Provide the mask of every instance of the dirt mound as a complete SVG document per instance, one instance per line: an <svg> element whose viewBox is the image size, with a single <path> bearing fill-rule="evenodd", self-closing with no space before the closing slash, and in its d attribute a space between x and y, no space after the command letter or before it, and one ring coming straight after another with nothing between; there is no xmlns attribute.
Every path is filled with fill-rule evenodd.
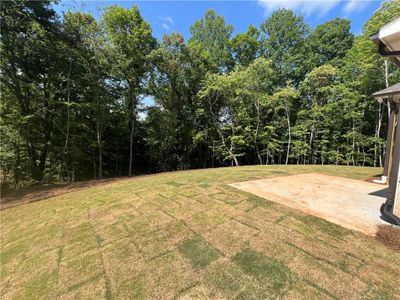
<svg viewBox="0 0 400 300"><path fill-rule="evenodd" d="M394 250L396 251L400 251L400 229L392 227L393 226L383 225L378 225L378 230L375 238L389 248Z"/></svg>

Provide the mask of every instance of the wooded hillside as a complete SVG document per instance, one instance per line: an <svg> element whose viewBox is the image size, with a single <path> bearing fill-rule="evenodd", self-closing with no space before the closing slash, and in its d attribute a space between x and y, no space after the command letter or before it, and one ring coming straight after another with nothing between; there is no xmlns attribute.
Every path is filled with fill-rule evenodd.
<svg viewBox="0 0 400 300"><path fill-rule="evenodd" d="M381 58L369 37L382 26L400 15L400 0L386 1L364 26L362 34L355 37L350 31L350 20L336 18L312 29L301 16L288 9L277 10L258 27L250 25L247 32L233 35L233 26L226 24L224 18L211 9L190 27L191 37L186 42L180 33L173 33L158 40L153 37L150 24L143 19L137 6L127 9L117 6L108 7L99 21L89 13L68 12L61 16L57 15L50 1L1 1L1 145L0 156L3 179L17 185L21 182L58 182L184 169L251 164L338 164L382 167L384 154L388 108L373 99L370 94L400 81L400 70L388 60ZM154 105L145 105L144 99L153 99Z"/></svg>

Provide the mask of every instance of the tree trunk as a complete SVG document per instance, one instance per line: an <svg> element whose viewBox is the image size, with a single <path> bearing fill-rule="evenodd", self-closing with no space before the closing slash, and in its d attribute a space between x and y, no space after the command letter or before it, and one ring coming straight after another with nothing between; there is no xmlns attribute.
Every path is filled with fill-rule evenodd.
<svg viewBox="0 0 400 300"><path fill-rule="evenodd" d="M255 130L254 140L256 151L257 156L259 161L260 166L261 165L263 164L261 155L260 154L258 144L258 135L260 124L260 104L258 99L255 105L257 113L256 132Z"/></svg>
<svg viewBox="0 0 400 300"><path fill-rule="evenodd" d="M353 133L352 142L352 154L351 152L352 165L355 166L355 161L354 157L355 149L355 125L353 120L352 129Z"/></svg>
<svg viewBox="0 0 400 300"><path fill-rule="evenodd" d="M235 164L235 166L239 166L239 163L236 156L234 155L232 154L234 153L231 153L233 160Z"/></svg>
<svg viewBox="0 0 400 300"><path fill-rule="evenodd" d="M262 165L263 163L262 158L259 151L258 146L256 143L255 148L256 146L256 151L259 163L259 165Z"/></svg>
<svg viewBox="0 0 400 300"><path fill-rule="evenodd" d="M43 178L43 172L42 172L37 164L36 159L32 159L31 157L31 176L34 181L38 182L42 182Z"/></svg>
<svg viewBox="0 0 400 300"><path fill-rule="evenodd" d="M67 173L68 180L70 179L69 176L69 170L67 154L69 140L70 124L70 79L72 68L72 60L70 59L69 69L67 81L67 121L66 136L64 146L63 157L64 155L64 162Z"/></svg>
<svg viewBox="0 0 400 300"><path fill-rule="evenodd" d="M130 141L130 145L129 166L129 170L128 175L131 176L132 176L132 172L133 156L133 143L135 124L135 100L133 94L131 97L131 119Z"/></svg>
<svg viewBox="0 0 400 300"><path fill-rule="evenodd" d="M313 147L312 147L314 136L314 127L313 124L310 130L309 149L310 147L308 162L309 163L311 162L312 164L313 158Z"/></svg>
<svg viewBox="0 0 400 300"><path fill-rule="evenodd" d="M19 182L20 176L20 167L19 169L21 159L20 158L20 148L18 144L16 143L15 142L16 154L16 161L14 167L14 187L18 187L17 186Z"/></svg>
<svg viewBox="0 0 400 300"><path fill-rule="evenodd" d="M101 138L101 134L100 127L101 126L97 125L97 135L98 153L98 157L99 161L98 164L99 164L98 169L98 178L101 179L102 177L102 151Z"/></svg>
<svg viewBox="0 0 400 300"><path fill-rule="evenodd" d="M115 161L115 171L114 176L117 177L118 171L118 149L116 154Z"/></svg>
<svg viewBox="0 0 400 300"><path fill-rule="evenodd" d="M378 145L378 141L380 137L380 133L381 131L383 114L382 105L381 103L378 103L378 118L376 127L375 138L374 158L374 165L376 168L376 163L378 155L378 147L379 149L381 148L379 144ZM379 155L379 166L382 167L382 158L380 154Z"/></svg>
<svg viewBox="0 0 400 300"><path fill-rule="evenodd" d="M288 109L286 109L286 113L288 126L288 144L286 158L285 164L287 165L289 161L290 150L291 144L291 132L290 115Z"/></svg>
<svg viewBox="0 0 400 300"><path fill-rule="evenodd" d="M336 167L339 163L339 157L340 153L338 148L337 150L336 161Z"/></svg>
<svg viewBox="0 0 400 300"><path fill-rule="evenodd" d="M102 149L102 143L101 138L102 140L102 135L101 120L100 122L101 116L100 103L98 89L100 77L99 72L99 65L98 56L96 52L96 62L97 76L96 97L96 132L98 151L98 179L102 179Z"/></svg>

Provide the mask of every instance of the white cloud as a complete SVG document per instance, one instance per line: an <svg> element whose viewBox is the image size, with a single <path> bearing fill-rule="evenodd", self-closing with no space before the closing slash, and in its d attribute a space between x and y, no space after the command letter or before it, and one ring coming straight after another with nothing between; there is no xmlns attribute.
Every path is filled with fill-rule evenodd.
<svg viewBox="0 0 400 300"><path fill-rule="evenodd" d="M368 1L364 1L350 0L351 1L347 1L343 9L343 11L347 14L349 14L356 11L360 11L364 9L368 4Z"/></svg>
<svg viewBox="0 0 400 300"><path fill-rule="evenodd" d="M369 1L365 0L258 0L259 5L264 8L265 15L268 15L275 10L282 8L292 9L297 12L302 14L307 17L314 15L318 17L322 17L337 6L342 4L342 11L346 14L348 14L355 11L359 11L363 9L367 6Z"/></svg>
<svg viewBox="0 0 400 300"><path fill-rule="evenodd" d="M172 17L171 16L167 16L167 17L162 18L163 23L161 25L164 29L169 30L170 30L172 24L174 24L174 21Z"/></svg>
<svg viewBox="0 0 400 300"><path fill-rule="evenodd" d="M170 16L168 16L164 18L164 21L169 22L167 23L173 24L174 22L173 18Z"/></svg>
<svg viewBox="0 0 400 300"><path fill-rule="evenodd" d="M275 10L283 8L291 9L304 15L308 16L316 14L319 16L323 16L336 6L339 2L339 0L318 1L306 0L294 0L290 1L280 0L258 0L258 4L264 8L266 16Z"/></svg>

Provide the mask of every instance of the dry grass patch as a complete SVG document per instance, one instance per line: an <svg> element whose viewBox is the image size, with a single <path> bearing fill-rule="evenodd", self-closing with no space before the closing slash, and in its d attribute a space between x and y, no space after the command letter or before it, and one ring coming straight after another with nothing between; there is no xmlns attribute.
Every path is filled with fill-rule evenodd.
<svg viewBox="0 0 400 300"><path fill-rule="evenodd" d="M194 200L190 198L183 198L182 196L178 196L180 197L177 197L167 205L163 207L164 211L172 216L177 219L186 219L193 215L204 211L205 209L204 205L195 200Z"/></svg>
<svg viewBox="0 0 400 300"><path fill-rule="evenodd" d="M64 239L63 256L63 260L67 260L74 259L90 251L96 251L98 248L98 243L97 236L94 230L90 230L89 232L83 232L76 235L70 236L65 233Z"/></svg>
<svg viewBox="0 0 400 300"><path fill-rule="evenodd" d="M382 260L378 258L370 264L363 267L360 271L360 276L364 281L369 283L374 290L378 290L385 291L385 293L392 295L391 299L400 299L400 286L399 282L398 274L400 274L400 265L395 260L391 261ZM392 257L395 258L395 256Z"/></svg>
<svg viewBox="0 0 400 300"><path fill-rule="evenodd" d="M394 250L396 251L400 251L400 229L398 228L394 228L390 226L384 225L380 225L378 231L376 235L376 239L389 248Z"/></svg>
<svg viewBox="0 0 400 300"><path fill-rule="evenodd" d="M252 194L249 194L246 199L252 206L250 209L256 208L257 207L268 208L274 205L274 203L265 199Z"/></svg>
<svg viewBox="0 0 400 300"><path fill-rule="evenodd" d="M204 234L204 238L212 244L217 249L224 254L228 256L232 256L242 248L246 246L250 238L258 233L258 230L248 226L235 220L231 220L218 226L212 230Z"/></svg>
<svg viewBox="0 0 400 300"><path fill-rule="evenodd" d="M252 166L247 167L186 171L131 178L33 203L22 205L1 211L0 279L2 299L77 299L82 298L105 299L247 299L290 298L324 299L332 297L343 298L400 298L400 284L397 276L400 272L400 252L389 249L375 239L346 230L324 221L242 192L235 192L227 185L234 182L308 172L317 172L363 179L379 173L379 169L324 166Z"/></svg>
<svg viewBox="0 0 400 300"><path fill-rule="evenodd" d="M52 250L36 255L28 257L19 264L14 271L7 274L2 273L3 279L1 282L1 295L7 296L4 298L30 298L29 293L32 293L32 298L51 297L52 292L51 287L57 279L57 261L58 255L57 250ZM21 286L26 286L26 291L20 290L17 288ZM13 272L17 272L25 276L18 276Z"/></svg>
<svg viewBox="0 0 400 300"><path fill-rule="evenodd" d="M57 278L55 273L49 273L45 272L29 278L24 278L21 280L16 280L13 285L4 290L2 285L1 293L2 299L49 299L55 296L53 290L53 286L56 284ZM19 288L23 285L23 289Z"/></svg>
<svg viewBox="0 0 400 300"><path fill-rule="evenodd" d="M84 284L80 285L73 289L65 293L58 297L58 299L63 300L86 299L106 299L106 285L104 277L95 277L94 279Z"/></svg>
<svg viewBox="0 0 400 300"><path fill-rule="evenodd" d="M125 280L117 285L113 286L112 291L113 298L118 299L148 299L149 297L145 282L145 278L143 274L138 275L129 277L129 279Z"/></svg>
<svg viewBox="0 0 400 300"><path fill-rule="evenodd" d="M180 300L201 300L205 299L214 300L220 300L224 299L221 294L217 291L206 286L202 284L198 284L184 292L184 293L177 298Z"/></svg>
<svg viewBox="0 0 400 300"><path fill-rule="evenodd" d="M101 240L101 244L104 245L124 238L129 236L129 233L126 228L124 223L122 222L116 222L112 224L106 224L97 228L96 229L97 234L100 240Z"/></svg>
<svg viewBox="0 0 400 300"><path fill-rule="evenodd" d="M192 232L186 225L183 221L175 221L177 222L172 222L167 224L163 227L161 229L167 239L170 246L174 246L186 239L187 239L193 234Z"/></svg>
<svg viewBox="0 0 400 300"><path fill-rule="evenodd" d="M277 244L289 241L296 237L302 238L304 236L299 232L281 225L274 222L270 222L267 226L259 228L261 232L256 238L250 238L251 244L257 245L262 248L266 248L261 245L266 244ZM273 246L271 250L273 252Z"/></svg>
<svg viewBox="0 0 400 300"><path fill-rule="evenodd" d="M272 206L267 208L256 206L246 201L237 205L243 205L242 210L238 209L230 214L236 219L243 223L247 224L252 227L259 229L259 230L268 232L270 229L272 224L278 220L283 216L284 212L278 207Z"/></svg>
<svg viewBox="0 0 400 300"><path fill-rule="evenodd" d="M229 220L229 218L221 212L214 210L208 210L204 212L203 212L193 215L185 221L190 227L190 228L199 233L205 232L210 230L223 223Z"/></svg>
<svg viewBox="0 0 400 300"><path fill-rule="evenodd" d="M90 252L92 253L87 253L83 256L79 256L71 260L65 262L61 261L60 267L58 285L58 290L64 292L73 289L77 286L79 286L84 283L91 280L91 279L104 273L103 269L101 257L100 253L96 252Z"/></svg>
<svg viewBox="0 0 400 300"><path fill-rule="evenodd" d="M187 197L193 197L198 195L202 193L201 189L200 189L195 186L184 186L186 187L181 187L176 191L181 195Z"/></svg>
<svg viewBox="0 0 400 300"><path fill-rule="evenodd" d="M183 292L196 283L197 277L190 265L181 257L177 251L171 251L149 261L146 267L145 280L149 299L170 299L175 298L182 294Z"/></svg>
<svg viewBox="0 0 400 300"><path fill-rule="evenodd" d="M211 290L216 290L220 295L221 293L223 299L266 299L271 292L263 287L254 277L247 275L235 264L225 259L221 259L209 267L205 276L205 284L210 287Z"/></svg>
<svg viewBox="0 0 400 300"><path fill-rule="evenodd" d="M238 267L234 264L225 259L222 259L214 264L209 268L207 270L205 277L205 281L207 285L216 290L223 295L228 299L234 299L240 292L253 283L254 287L255 283L251 281L251 279L245 276Z"/></svg>
<svg viewBox="0 0 400 300"><path fill-rule="evenodd" d="M296 247L295 248L294 256L291 262L286 265L300 278L316 284L328 292L329 294L339 298L357 298L357 295L360 295L369 287L365 282L351 274L346 273L338 267L332 265L324 261L318 260L311 255Z"/></svg>
<svg viewBox="0 0 400 300"><path fill-rule="evenodd" d="M125 299L132 298L134 294L141 295L145 293L144 282L144 275L147 264L134 242L128 238L124 239L108 245L102 248L102 256L104 268L104 275L107 279L110 287L111 293L113 295L117 298L123 298Z"/></svg>
<svg viewBox="0 0 400 300"><path fill-rule="evenodd" d="M226 188L226 190L216 194L211 195L211 197L217 200L224 202L228 204L233 205L237 204L246 199L246 196Z"/></svg>
<svg viewBox="0 0 400 300"><path fill-rule="evenodd" d="M332 295L327 291L319 286L315 283L305 280L303 281L299 281L295 283L294 284L290 290L285 294L285 298L288 299L327 299L325 300L332 299L337 299L337 297L333 295Z"/></svg>
<svg viewBox="0 0 400 300"><path fill-rule="evenodd" d="M342 240L346 238L351 232L351 231L339 225L331 223L323 219L314 216L308 215L300 212L295 214L291 213L283 215L277 222L283 226L290 228L303 234L309 236L334 239L338 240Z"/></svg>
<svg viewBox="0 0 400 300"><path fill-rule="evenodd" d="M162 231L155 231L148 235L142 236L134 241L137 243L139 249L145 260L148 260L158 256L166 252L171 249L170 245L167 239L164 235Z"/></svg>
<svg viewBox="0 0 400 300"><path fill-rule="evenodd" d="M358 274L361 267L365 266L365 261L361 258L356 257L350 253L344 252L340 245L344 241L338 241L334 246L327 242L330 240L322 239L320 235L311 237L308 235L303 235L297 232L296 232L291 235L290 239L288 238L284 241L287 245L291 246L315 259L317 261L322 261L335 266L345 272L349 273Z"/></svg>
<svg viewBox="0 0 400 300"><path fill-rule="evenodd" d="M116 264L123 263L128 259L139 260L143 258L139 250L137 244L136 246L135 241L128 237L114 242L106 245L101 249L101 250L105 263L111 262L111 267Z"/></svg>

